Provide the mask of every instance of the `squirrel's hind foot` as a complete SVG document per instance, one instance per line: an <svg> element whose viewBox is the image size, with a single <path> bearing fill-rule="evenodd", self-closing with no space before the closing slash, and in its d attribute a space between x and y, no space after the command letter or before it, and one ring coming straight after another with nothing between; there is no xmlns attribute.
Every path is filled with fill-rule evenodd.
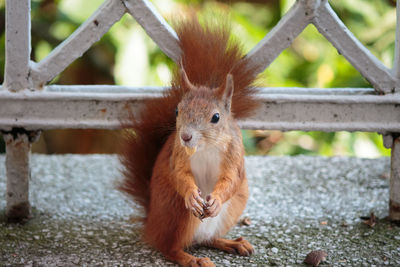
<svg viewBox="0 0 400 267"><path fill-rule="evenodd" d="M252 245L246 240L241 237L238 238L234 240L221 239L223 238L216 239L211 243L208 245L211 247L225 251L229 253L236 254L238 254L242 256L249 256L254 253L254 249Z"/></svg>
<svg viewBox="0 0 400 267"><path fill-rule="evenodd" d="M194 261L192 266L192 264L189 266L194 267L200 266L203 267L215 267L215 264L207 257L203 257L205 258L195 258L195 263Z"/></svg>
<svg viewBox="0 0 400 267"><path fill-rule="evenodd" d="M208 257L200 258L195 257L187 253L182 250L172 255L169 255L166 257L172 261L177 262L180 266L185 267L215 267L215 265Z"/></svg>

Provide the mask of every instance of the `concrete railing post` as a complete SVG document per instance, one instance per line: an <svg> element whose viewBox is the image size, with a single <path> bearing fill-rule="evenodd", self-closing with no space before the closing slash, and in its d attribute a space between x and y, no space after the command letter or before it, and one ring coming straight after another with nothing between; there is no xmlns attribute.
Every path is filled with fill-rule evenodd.
<svg viewBox="0 0 400 267"><path fill-rule="evenodd" d="M398 134L393 136L391 147L392 148L391 153L391 165L390 186L389 210L389 218L394 221L400 221L400 135Z"/></svg>
<svg viewBox="0 0 400 267"><path fill-rule="evenodd" d="M390 178L389 201L389 219L393 221L400 221L400 133L390 133L388 134L384 134L383 137L384 146L387 148L391 148L391 170Z"/></svg>
<svg viewBox="0 0 400 267"><path fill-rule="evenodd" d="M30 0L6 0L6 47L5 76L3 88L10 92L15 92L14 94L30 88L30 64L31 42L30 28L31 30L30 11L31 5ZM31 211L29 200L29 187L30 167L29 163L31 143L35 136L39 136L33 132L28 132L21 128L14 128L10 131L3 131L3 135L6 145L6 157L7 187L6 198L7 202L6 215L10 220L19 220L29 218Z"/></svg>
<svg viewBox="0 0 400 267"><path fill-rule="evenodd" d="M384 144L386 148L391 148L391 173L390 177L389 218L394 221L400 221L400 133L398 132L390 135L384 136ZM400 90L400 1L397 1L396 6L396 17L397 17L395 46L394 61L393 65L392 72L396 80L396 85L394 91L395 95L399 95Z"/></svg>
<svg viewBox="0 0 400 267"><path fill-rule="evenodd" d="M35 131L29 132L22 129L14 129L9 132L3 132L3 137L6 144L6 168L7 182L6 201L7 199L6 215L10 221L18 221L32 217L31 216L31 209L29 199L30 160L31 146L32 142L36 141L39 136L39 132Z"/></svg>

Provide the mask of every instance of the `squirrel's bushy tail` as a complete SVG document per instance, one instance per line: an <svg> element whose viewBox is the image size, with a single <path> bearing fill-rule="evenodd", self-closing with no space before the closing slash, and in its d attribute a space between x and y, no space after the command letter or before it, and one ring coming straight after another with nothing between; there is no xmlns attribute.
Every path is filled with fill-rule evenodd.
<svg viewBox="0 0 400 267"><path fill-rule="evenodd" d="M232 102L232 113L235 118L244 118L250 115L257 107L259 103L254 96L256 90L252 85L257 73L245 58L240 45L230 35L230 28L225 24L211 24L201 25L196 16L192 14L190 18L176 25L175 29L180 40L179 44L182 52L182 64L191 83L197 86L201 85L213 89L224 86L227 74L231 73L234 80L234 92ZM124 128L128 128L125 138L124 150L121 155L121 161L124 167L123 173L124 179L119 189L133 198L147 212L150 200L149 185L155 160L167 138L175 129L175 110L183 95L180 73L177 68L174 74L171 88L167 90L162 97L148 100L144 103L144 107L139 118L132 118L128 123L124 123Z"/></svg>
<svg viewBox="0 0 400 267"><path fill-rule="evenodd" d="M252 85L256 77L257 71L244 56L240 43L231 36L230 26L225 21L212 20L202 26L195 15L191 15L189 19L177 24L175 28L180 40L179 44L182 51L182 63L190 82L195 85L201 85L213 89L224 85L228 73L233 74L234 86L234 92L232 102L232 113L235 118L243 118L247 117L257 108L259 103L254 97L256 90ZM175 76L174 81L178 87L181 80L179 71Z"/></svg>

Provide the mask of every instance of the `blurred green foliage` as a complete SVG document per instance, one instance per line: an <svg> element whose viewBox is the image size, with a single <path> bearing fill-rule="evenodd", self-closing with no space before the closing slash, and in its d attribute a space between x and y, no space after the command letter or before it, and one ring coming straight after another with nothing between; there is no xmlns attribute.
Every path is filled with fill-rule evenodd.
<svg viewBox="0 0 400 267"><path fill-rule="evenodd" d="M50 83L63 84L115 84L133 86L149 85L164 86L169 84L174 63L165 55L160 50L141 28L129 15L125 15L108 33L87 52ZM279 57L261 74L259 84L263 86L278 87L290 86L327 88L332 87L372 87L338 52L313 26L309 25ZM295 131L284 133L273 131L243 131L245 147L249 154L294 155L300 154L321 155L381 156L390 154L390 150L383 148L381 136L375 133L355 133L341 132L333 133L311 132L307 133ZM195 0L153 0L154 5L167 20L171 21L185 13L189 6L195 9L229 15L235 37L242 41L246 53L253 48L276 24L293 4L295 0L253 0L249 1L227 0L215 1ZM391 67L394 56L396 13L394 0L337 0L329 2L345 24L364 45L380 60L387 66ZM39 61L45 57L89 17L104 0L83 1L79 0L32 0L32 60ZM4 0L0 0L0 79L3 80L5 40L4 27Z"/></svg>

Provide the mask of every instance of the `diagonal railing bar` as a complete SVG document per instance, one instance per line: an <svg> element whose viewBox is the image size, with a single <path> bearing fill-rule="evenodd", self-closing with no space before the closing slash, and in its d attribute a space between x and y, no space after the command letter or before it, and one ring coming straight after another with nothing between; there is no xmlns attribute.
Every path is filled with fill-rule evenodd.
<svg viewBox="0 0 400 267"><path fill-rule="evenodd" d="M337 48L338 52L342 54L371 84L379 93L393 93L395 86L395 78L393 78L390 70L386 67L359 41L337 16L327 1L325 3L320 5L313 21L313 23L322 35Z"/></svg>
<svg viewBox="0 0 400 267"><path fill-rule="evenodd" d="M5 44L6 50L5 75L4 88L14 92L28 88L29 83L28 79L29 73L29 66L31 46L31 41L30 30L31 26L30 15L30 0L21 0L17 1L13 0L7 0L6 17L6 42Z"/></svg>
<svg viewBox="0 0 400 267"><path fill-rule="evenodd" d="M359 41L347 28L332 9L327 0L298 0L294 5L272 30L249 52L247 56L253 63L260 72L267 68L280 53L290 45L293 41L304 29L308 24L313 23L322 35L357 69L373 86L378 93L393 93L397 79L392 74L390 70L386 67L366 48Z"/></svg>
<svg viewBox="0 0 400 267"><path fill-rule="evenodd" d="M165 20L156 10L154 6L147 0L124 0L126 7L128 11L142 27L152 39L166 55L176 62L179 62L181 52L178 43L178 36L169 24Z"/></svg>
<svg viewBox="0 0 400 267"><path fill-rule="evenodd" d="M296 2L271 31L245 56L250 59L252 63L260 73L267 68L282 51L288 47L293 41L305 28L310 22L312 17L306 12L307 10L302 1L296 1Z"/></svg>
<svg viewBox="0 0 400 267"><path fill-rule="evenodd" d="M31 62L31 76L33 88L41 88L49 81L61 72L77 58L81 56L86 51L106 33L112 25L119 21L126 11L125 6L121 0L106 0L96 11L94 14L71 35L50 53L48 56L38 63Z"/></svg>

